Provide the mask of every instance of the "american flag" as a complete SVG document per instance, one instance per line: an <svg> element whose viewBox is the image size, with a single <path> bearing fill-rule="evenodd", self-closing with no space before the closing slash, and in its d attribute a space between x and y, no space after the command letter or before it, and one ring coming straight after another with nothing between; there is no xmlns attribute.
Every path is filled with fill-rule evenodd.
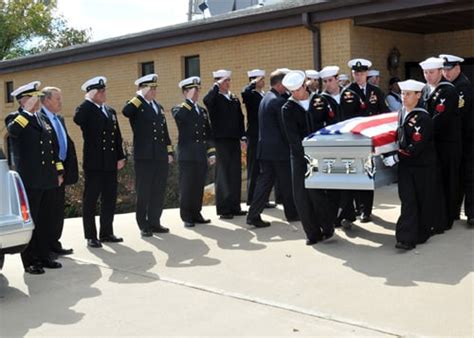
<svg viewBox="0 0 474 338"><path fill-rule="evenodd" d="M397 150L399 145L396 142L396 131L398 124L398 112L392 112L366 117L357 117L323 128L316 132L317 135L325 135L346 134L350 133L363 135L372 139L372 145L374 149L374 154L377 155Z"/></svg>

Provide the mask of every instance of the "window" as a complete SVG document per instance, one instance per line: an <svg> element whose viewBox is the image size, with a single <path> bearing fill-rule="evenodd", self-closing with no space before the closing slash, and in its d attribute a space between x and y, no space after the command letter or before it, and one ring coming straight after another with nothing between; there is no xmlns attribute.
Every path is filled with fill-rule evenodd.
<svg viewBox="0 0 474 338"><path fill-rule="evenodd" d="M6 82L5 83L5 101L6 103L10 103L14 102L14 98L11 96L11 92L12 94L14 88L13 87L13 81L8 81Z"/></svg>
<svg viewBox="0 0 474 338"><path fill-rule="evenodd" d="M151 74L155 73L154 68L154 63L153 61L151 62L147 62L141 63L141 76L148 75L146 74Z"/></svg>
<svg viewBox="0 0 474 338"><path fill-rule="evenodd" d="M189 56L184 58L184 62L185 78L187 78L193 76L200 76L200 64L199 55L195 55L193 56Z"/></svg>

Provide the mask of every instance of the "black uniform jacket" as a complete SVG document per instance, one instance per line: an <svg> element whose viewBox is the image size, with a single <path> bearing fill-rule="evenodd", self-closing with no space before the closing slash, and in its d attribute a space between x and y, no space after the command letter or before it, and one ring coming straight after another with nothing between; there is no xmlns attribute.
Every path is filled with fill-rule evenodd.
<svg viewBox="0 0 474 338"><path fill-rule="evenodd" d="M337 112L338 108L337 102L334 110L333 106L330 102L330 100L336 102L333 98L327 95L321 95L316 93L312 93L310 97L310 103L307 116L308 120L308 125L311 132L317 131L325 126L333 124L337 122Z"/></svg>
<svg viewBox="0 0 474 338"><path fill-rule="evenodd" d="M143 160L155 160L168 161L168 155L173 155L173 150L170 139L163 107L155 101L154 102L158 110L158 114L154 109L142 96L138 95L127 102L122 111L125 116L129 119L133 132L134 159Z"/></svg>
<svg viewBox="0 0 474 338"><path fill-rule="evenodd" d="M411 166L433 166L436 162L436 153L434 144L433 121L431 117L427 111L421 108L416 108L409 113L404 118L405 112L405 108L402 108L399 112L399 126L397 130L397 135L399 146L399 157L401 162Z"/></svg>
<svg viewBox="0 0 474 338"><path fill-rule="evenodd" d="M290 147L292 157L303 159L304 157L304 149L302 143L303 139L310 134L307 123L307 112L301 105L291 98L283 105L283 106L281 111L284 127L286 137Z"/></svg>
<svg viewBox="0 0 474 338"><path fill-rule="evenodd" d="M239 99L234 94L230 94L230 99L219 92L219 87L216 83L206 95L203 100L209 112L210 120L214 138L217 139L221 138L224 139L240 139L245 136L244 123L244 119Z"/></svg>
<svg viewBox="0 0 474 338"><path fill-rule="evenodd" d="M462 120L463 140L466 144L470 144L472 148L474 140L474 123L473 98L474 94L473 92L474 88L468 78L462 73L452 82L456 88L458 92L459 98L459 108Z"/></svg>
<svg viewBox="0 0 474 338"><path fill-rule="evenodd" d="M457 143L461 142L461 117L459 111L459 96L454 85L444 79L441 80L441 81L430 94L430 90L429 86L426 86L423 91L422 99L424 102L424 107L430 114L434 122L434 137L436 141L447 142L453 142Z"/></svg>
<svg viewBox="0 0 474 338"><path fill-rule="evenodd" d="M259 114L259 138L257 146L257 159L264 160L289 160L289 146L287 142L283 131L281 109L287 100L280 96L276 90L272 89L266 93L260 105Z"/></svg>
<svg viewBox="0 0 474 338"><path fill-rule="evenodd" d="M122 146L122 138L115 110L109 106L104 106L108 113L108 117L92 102L85 100L75 110L74 122L81 127L84 141L83 154L83 170L117 171L117 161L126 158Z"/></svg>
<svg viewBox="0 0 474 338"><path fill-rule="evenodd" d="M30 189L51 189L58 186L58 175L63 174L63 165L60 161L55 150L55 139L52 134L52 129L48 123L44 120L40 114L32 116L27 113L20 108L18 112L14 112L8 115L6 119L7 128L10 139L13 143L14 160L16 168L22 179L25 186Z"/></svg>
<svg viewBox="0 0 474 338"><path fill-rule="evenodd" d="M208 157L215 155L215 151L209 119L208 113L205 108L198 106L199 112L198 113L194 104L192 101L187 100L180 105L173 108L172 113L175 119L178 129L179 134L178 139L178 160L183 161L187 161L206 162Z"/></svg>
<svg viewBox="0 0 474 338"><path fill-rule="evenodd" d="M78 180L78 164L74 141L69 136L63 116L57 115L59 120L63 127L66 133L67 141L67 151L66 158L63 162L64 170L64 184L67 185L75 184ZM40 112L44 120L50 125L54 139L54 141L58 139L56 132L51 122L43 109ZM59 157L59 142L57 141L52 143L57 145L55 150Z"/></svg>
<svg viewBox="0 0 474 338"><path fill-rule="evenodd" d="M340 104L343 117L343 121L358 116L369 116L387 112L390 111L385 102L384 95L379 87L374 86L368 83L366 85L366 96L362 91L358 85L355 82L344 88L341 94Z"/></svg>
<svg viewBox="0 0 474 338"><path fill-rule="evenodd" d="M259 130L259 119L258 114L260 103L263 98L263 94L255 90L255 84L256 83L252 82L244 88L241 94L244 103L246 107L247 117L247 126L246 137L252 137L257 138Z"/></svg>

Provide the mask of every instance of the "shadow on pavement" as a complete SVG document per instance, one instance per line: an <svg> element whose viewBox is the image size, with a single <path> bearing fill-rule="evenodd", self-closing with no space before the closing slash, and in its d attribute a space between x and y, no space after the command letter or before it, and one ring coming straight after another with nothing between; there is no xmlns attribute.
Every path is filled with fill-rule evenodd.
<svg viewBox="0 0 474 338"><path fill-rule="evenodd" d="M138 252L122 244L113 243L115 244L104 243L104 247L113 250L113 252L100 248L88 248L89 252L102 260L105 265L112 268L112 273L109 279L109 281L117 283L148 283L153 282L159 279L158 275L148 270L152 269L156 264L156 259L151 251L140 251ZM133 269L134 274L123 273L123 270L128 270Z"/></svg>
<svg viewBox="0 0 474 338"><path fill-rule="evenodd" d="M159 250L164 252L168 255L168 259L165 266L172 267L210 266L220 264L221 260L207 256L210 250L203 240L199 239L188 239L169 233L162 235L162 238L156 237L148 237L142 239L154 246Z"/></svg>
<svg viewBox="0 0 474 338"><path fill-rule="evenodd" d="M1 336L25 336L31 330L48 323L59 325L69 325L81 321L85 314L72 309L81 300L98 296L102 293L96 288L91 286L102 277L99 267L92 264L81 264L69 259L63 261L63 269L68 269L68 273L61 274L61 270L47 270L44 275L35 276L24 274L24 281L28 288L28 295L17 289L9 286L8 278L0 274L0 320ZM34 313L34 316L24 316L25 313ZM67 290L72 288L74 292Z"/></svg>

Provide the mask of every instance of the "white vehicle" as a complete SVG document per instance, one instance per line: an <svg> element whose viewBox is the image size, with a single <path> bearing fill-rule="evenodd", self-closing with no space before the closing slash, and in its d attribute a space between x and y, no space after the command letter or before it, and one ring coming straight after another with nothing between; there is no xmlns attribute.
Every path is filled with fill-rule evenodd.
<svg viewBox="0 0 474 338"><path fill-rule="evenodd" d="M0 150L0 271L3 267L5 254L13 254L22 252L28 244L31 238L34 226L31 216L26 192L21 179L17 172L9 169L7 161L1 149Z"/></svg>

